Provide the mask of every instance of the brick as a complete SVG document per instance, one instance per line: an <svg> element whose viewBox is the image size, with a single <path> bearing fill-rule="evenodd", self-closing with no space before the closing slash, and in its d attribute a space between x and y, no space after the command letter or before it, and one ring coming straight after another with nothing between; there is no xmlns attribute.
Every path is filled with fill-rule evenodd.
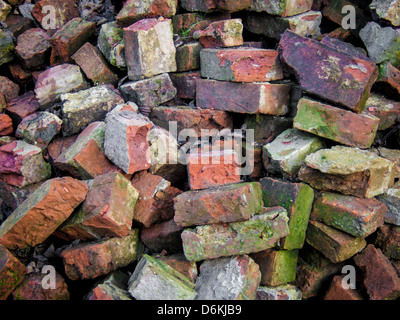
<svg viewBox="0 0 400 320"><path fill-rule="evenodd" d="M141 233L141 240L145 246L154 252L160 253L164 250L169 253L177 253L182 252L182 246L181 233L183 232L184 228L180 226L175 223L174 219L170 219L170 220L156 224L154 224L148 228L144 228Z"/></svg>
<svg viewBox="0 0 400 320"><path fill-rule="evenodd" d="M20 35L17 40L17 45L15 49L18 54L22 59L25 67L29 69L30 68L39 68L39 69L45 65L47 58L47 54L51 47L50 38L44 30L40 28L33 28L29 29Z"/></svg>
<svg viewBox="0 0 400 320"><path fill-rule="evenodd" d="M385 256L391 259L399 260L400 256L400 247L399 243L400 239L400 228L397 226L389 224L384 224L379 228L377 232L377 236L375 241L375 245L381 249Z"/></svg>
<svg viewBox="0 0 400 320"><path fill-rule="evenodd" d="M147 169L151 166L150 159L150 152L147 138L150 130L153 125L148 119L143 116L136 114L131 111L123 111L113 114L109 114L106 118L106 128L104 146L104 150L106 157L120 168L126 173L130 174Z"/></svg>
<svg viewBox="0 0 400 320"><path fill-rule="evenodd" d="M48 69L40 73L38 76L34 90L39 103L42 109L46 109L55 103L60 101L60 96L65 93L86 89L89 85L80 70L79 66L68 64L62 64Z"/></svg>
<svg viewBox="0 0 400 320"><path fill-rule="evenodd" d="M77 178L84 179L92 179L99 175L109 172L116 172L120 171L119 168L114 165L105 157L103 145L104 143L104 136L106 127L105 123L96 121L88 125L73 141L69 146L65 145L63 152L58 152L58 156L53 157L55 166L59 169L68 173Z"/></svg>
<svg viewBox="0 0 400 320"><path fill-rule="evenodd" d="M123 175L119 173L107 173L95 177L82 207L84 218L82 224L87 226L97 234L101 236L105 236L124 237L128 235L131 229L135 206L139 197L139 193Z"/></svg>
<svg viewBox="0 0 400 320"><path fill-rule="evenodd" d="M172 18L176 13L178 4L178 0L154 0L138 3L134 0L129 0L125 2L122 8L119 12L116 18L118 25L122 27L126 27L131 25L139 20L146 18L159 18L157 17Z"/></svg>
<svg viewBox="0 0 400 320"><path fill-rule="evenodd" d="M8 68L10 72L12 77L15 81L17 83L20 85L27 86L31 86L34 80L35 79L33 75L35 75L40 71L35 71L27 69L20 63L17 62L19 61L13 61L15 62L11 62L8 64Z"/></svg>
<svg viewBox="0 0 400 320"><path fill-rule="evenodd" d="M265 286L276 286L288 283L294 281L296 277L296 271L298 256L298 250L280 250L268 249L263 251L256 253L251 254L250 257L259 265L261 274L261 280L260 285Z"/></svg>
<svg viewBox="0 0 400 320"><path fill-rule="evenodd" d="M324 300L344 300L348 301L355 300L364 300L361 294L355 289L345 289L342 284L343 278L346 276L342 275L337 275L333 277L333 278L327 291L324 296Z"/></svg>
<svg viewBox="0 0 400 320"><path fill-rule="evenodd" d="M364 251L357 255L353 259L356 264L361 270L363 274L363 283L371 300L394 300L398 298L400 294L400 279L397 275L395 270L388 259L383 254L380 249L376 248L371 244L369 244Z"/></svg>
<svg viewBox="0 0 400 320"><path fill-rule="evenodd" d="M390 149L382 147L380 147L371 150L381 157L393 162L394 166L393 168L393 172L395 180L399 178L400 178L400 150L394 149ZM388 186L392 186L391 184Z"/></svg>
<svg viewBox="0 0 400 320"><path fill-rule="evenodd" d="M291 86L284 84L258 83L237 83L204 79L198 79L196 89L196 106L203 109L213 109L238 113L257 114L280 115L285 115L289 110L289 99Z"/></svg>
<svg viewBox="0 0 400 320"><path fill-rule="evenodd" d="M355 10L356 15L359 19L356 19L356 29L349 29L353 34L358 33L363 26L367 23L367 19L364 17L364 13L357 4L357 3L344 0L338 0L336 1L326 1L325 6L322 11L324 17L337 24L341 26L343 20L348 12L346 11L342 11L344 6L351 5Z"/></svg>
<svg viewBox="0 0 400 320"><path fill-rule="evenodd" d="M260 12L266 12L272 15L278 15L284 17L296 15L310 10L313 4L313 0L298 0L290 1L273 0L269 1L263 0L254 0L252 6L251 4L250 10Z"/></svg>
<svg viewBox="0 0 400 320"><path fill-rule="evenodd" d="M400 96L400 86L399 82L400 76L400 69L395 68L390 62L386 61L381 63L379 67L379 75L377 80L374 85L374 89L378 92L397 101Z"/></svg>
<svg viewBox="0 0 400 320"><path fill-rule="evenodd" d="M12 36L10 35L5 31L4 30L0 30L0 65L2 65L12 61L14 58L14 47L15 47Z"/></svg>
<svg viewBox="0 0 400 320"><path fill-rule="evenodd" d="M367 23L364 28L360 30L359 35L363 42L368 52L369 57L378 64L387 61L389 62L396 68L400 67L400 59L398 55L400 48L400 34L394 29L390 27L382 27L375 22L372 21Z"/></svg>
<svg viewBox="0 0 400 320"><path fill-rule="evenodd" d="M34 113L40 109L40 106L34 92L33 91L29 91L14 99L9 102L6 108L6 112L11 118L16 126L21 122L23 118Z"/></svg>
<svg viewBox="0 0 400 320"><path fill-rule="evenodd" d="M55 178L49 180L44 183L25 200L7 219L0 228L0 243L10 249L16 249L32 247L43 242L70 216L73 211L85 198L88 188L86 183L69 177Z"/></svg>
<svg viewBox="0 0 400 320"><path fill-rule="evenodd" d="M228 223L248 220L253 216L261 211L263 204L261 197L261 188L260 184L256 182L249 183L235 184L212 189L208 189L199 191L187 191L175 197L174 202L175 213L174 218L175 222L184 227L217 223Z"/></svg>
<svg viewBox="0 0 400 320"><path fill-rule="evenodd" d="M173 205L173 198L182 192L175 187L171 187L171 183L159 176L142 171L134 175L131 181L132 186L139 192L139 197L135 207L133 219L138 222L142 223L146 227L148 227L155 223L172 219L174 214Z"/></svg>
<svg viewBox="0 0 400 320"><path fill-rule="evenodd" d="M101 27L99 33L97 42L97 46L107 60L111 65L120 69L126 69L125 52L124 33L122 29L118 27L115 21L114 22L104 23Z"/></svg>
<svg viewBox="0 0 400 320"><path fill-rule="evenodd" d="M52 45L52 50L50 59L50 63L52 66L67 63L72 63L73 61L71 57L75 52L93 37L96 31L96 27L95 23L86 21L80 18L74 18L68 22L51 37L50 41Z"/></svg>
<svg viewBox="0 0 400 320"><path fill-rule="evenodd" d="M55 10L55 29L49 29L48 33L52 35L69 21L80 16L80 12L79 11L75 1L71 0L63 1L65 0L41 0L36 3L32 9L31 13L34 18L39 22L44 29L47 27L49 22L46 18L48 11L44 10L43 8L49 5L53 6Z"/></svg>
<svg viewBox="0 0 400 320"><path fill-rule="evenodd" d="M233 12L240 11L247 8L251 5L251 1L247 0L233 1L235 0L211 0L207 1L193 0L184 0L179 3L185 10L190 11L210 12L215 11L224 11Z"/></svg>
<svg viewBox="0 0 400 320"><path fill-rule="evenodd" d="M195 290L198 294L196 300L255 300L256 292L260 282L261 275L258 265L248 255L228 257L204 261L200 267L200 274L196 282Z"/></svg>
<svg viewBox="0 0 400 320"><path fill-rule="evenodd" d="M8 250L4 246L0 245L0 277L1 281L0 292L0 300L6 300L7 298L23 279L27 272L25 265L19 260Z"/></svg>
<svg viewBox="0 0 400 320"><path fill-rule="evenodd" d="M191 190L199 190L233 183L237 183L241 181L240 172L240 166L238 163L238 157L237 153L231 150L223 150L219 151L203 152L190 154L187 158L188 163L187 167L189 180L189 185Z"/></svg>
<svg viewBox="0 0 400 320"><path fill-rule="evenodd" d="M382 202L387 208L386 214L384 219L386 223L388 223L400 226L400 189L398 188L390 188L383 193L384 194L378 195L376 199Z"/></svg>
<svg viewBox="0 0 400 320"><path fill-rule="evenodd" d="M12 7L6 2L2 0L0 2L0 21L2 21L4 22L9 14L11 13L12 9Z"/></svg>
<svg viewBox="0 0 400 320"><path fill-rule="evenodd" d="M22 119L17 128L15 133L15 137L24 139L25 141L42 149L46 148L47 146L53 138L55 136L61 131L62 121L59 117L52 113L44 111L40 112L34 113Z"/></svg>
<svg viewBox="0 0 400 320"><path fill-rule="evenodd" d="M262 251L275 246L278 240L288 234L288 223L287 213L285 209L278 207L266 208L259 214L246 221L226 224L216 224L199 226L194 229L185 229L182 234L183 248L185 256L189 261L198 261L226 256L247 254Z"/></svg>
<svg viewBox="0 0 400 320"><path fill-rule="evenodd" d="M393 163L371 152L354 148L340 146L336 146L329 149L324 149L317 152L306 157L305 164L299 171L299 179L310 184L315 189L327 191L337 191L346 195L352 195L358 197L371 198L385 192L393 182Z"/></svg>
<svg viewBox="0 0 400 320"><path fill-rule="evenodd" d="M128 293L137 300L194 300L197 294L194 288L194 284L185 276L164 262L160 260L145 254L138 263L128 282Z"/></svg>
<svg viewBox="0 0 400 320"><path fill-rule="evenodd" d="M379 94L371 94L366 103L365 109L362 114L369 114L374 116L380 119L380 122L378 128L379 131L386 130L395 126L400 119L400 103L396 101L390 100Z"/></svg>
<svg viewBox="0 0 400 320"><path fill-rule="evenodd" d="M392 25L397 27L400 26L400 17L397 10L398 10L398 5L399 5L398 1L391 1L387 0L381 1L374 0L370 3L369 7L379 18L384 19L390 22Z"/></svg>
<svg viewBox="0 0 400 320"><path fill-rule="evenodd" d="M211 23L206 29L196 31L193 35L194 39L198 40L205 48L220 47L230 47L243 45L243 25L241 19L231 19L227 20L224 20Z"/></svg>
<svg viewBox="0 0 400 320"><path fill-rule="evenodd" d="M177 72L181 72L199 69L200 67L200 52L203 46L198 42L191 42L191 43L180 45L182 46L177 47L176 52Z"/></svg>
<svg viewBox="0 0 400 320"><path fill-rule="evenodd" d="M150 166L148 170L150 174L157 175L170 182L174 185L185 180L187 176L186 166L178 162L179 156L179 147L177 139L172 133L158 126L153 126L150 130L148 140L150 147Z"/></svg>
<svg viewBox="0 0 400 320"><path fill-rule="evenodd" d="M164 73L147 79L129 82L123 84L120 88L121 92L126 99L127 100L135 102L138 106L142 114L148 115L153 107L160 105L174 98L177 92L170 78L168 73Z"/></svg>
<svg viewBox="0 0 400 320"><path fill-rule="evenodd" d="M12 119L6 114L0 114L0 136L4 136L11 135L13 132L14 131L13 126Z"/></svg>
<svg viewBox="0 0 400 320"><path fill-rule="evenodd" d="M177 69L175 57L176 51L173 40L172 23L170 19L161 19L143 19L124 29L125 49L126 62L128 69L128 76L130 80L139 80L152 77L162 73L175 72Z"/></svg>
<svg viewBox="0 0 400 320"><path fill-rule="evenodd" d="M125 300L132 300L132 298L127 291L127 283L129 279L129 275L124 272L125 271L117 270L112 272L103 280L92 288L90 292L85 296L85 300L105 301L106 300L118 300L116 301Z"/></svg>
<svg viewBox="0 0 400 320"><path fill-rule="evenodd" d="M70 295L67 284L61 274L55 271L55 288L51 288L51 290L43 288L42 282L47 280L45 278L47 274L38 272L34 272L28 274L18 286L12 293L13 299L16 300L44 301L51 300L70 300Z"/></svg>
<svg viewBox="0 0 400 320"><path fill-rule="evenodd" d="M51 168L49 164L44 161L41 149L25 142L21 140L17 140L0 147L0 179L12 185L21 187L48 179L51 175Z"/></svg>
<svg viewBox="0 0 400 320"><path fill-rule="evenodd" d="M321 35L320 26L322 18L322 14L318 11L309 11L290 17L283 17L271 15L263 13L249 13L244 24L245 29L253 33L263 35L275 39L279 41L283 33L288 29L297 34L303 36L311 36L312 38L316 38Z"/></svg>
<svg viewBox="0 0 400 320"><path fill-rule="evenodd" d="M61 153L62 153L71 146L73 145L76 140L78 136L79 135L72 135L74 136L64 137L58 137L52 140L47 147L47 154L45 157L45 159L49 161L53 161L59 157Z"/></svg>
<svg viewBox="0 0 400 320"><path fill-rule="evenodd" d="M364 238L373 233L377 230L377 228L383 225L386 212L386 206L376 199L366 199L350 196L346 196L334 193L323 193L317 199L314 204L310 219L319 221L330 226L343 231L356 237L362 237Z"/></svg>
<svg viewBox="0 0 400 320"><path fill-rule="evenodd" d="M103 121L107 113L109 112L118 105L124 103L124 100L117 90L111 85L101 85L94 87L74 93L66 93L61 95L62 104L63 135L69 136L78 133L93 121Z"/></svg>
<svg viewBox="0 0 400 320"><path fill-rule="evenodd" d="M196 262L193 262L186 260L185 256L181 253L171 255L167 256L157 256L157 259L161 260L188 278L191 282L195 283L196 280L198 275L197 265Z"/></svg>
<svg viewBox="0 0 400 320"><path fill-rule="evenodd" d="M0 181L0 196L5 204L12 210L15 210L21 203L27 199L29 195L35 191L44 182L40 182L22 187L13 186L3 181Z"/></svg>
<svg viewBox="0 0 400 320"><path fill-rule="evenodd" d="M319 222L310 220L306 236L306 241L312 246L319 251L332 262L336 263L344 261L350 258L362 250L367 244L363 237L355 237Z"/></svg>
<svg viewBox="0 0 400 320"><path fill-rule="evenodd" d="M259 180L262 188L262 199L266 207L280 206L287 210L289 220L288 224L290 232L287 236L280 240L280 248L288 250L301 249L304 244L309 217L311 212L314 199L314 190L307 185L300 183L293 183L267 177Z"/></svg>
<svg viewBox="0 0 400 320"><path fill-rule="evenodd" d="M0 92L4 94L5 97L7 102L9 102L18 97L20 91L20 87L15 83L8 78L3 76L0 76Z"/></svg>
<svg viewBox="0 0 400 320"><path fill-rule="evenodd" d="M115 270L126 266L132 263L137 259L138 253L138 249L139 233L138 229L132 229L129 235L121 238L117 237L90 242L86 242L63 250L61 254L63 261L65 272L69 279L73 280L86 279L93 279L111 272Z"/></svg>
<svg viewBox="0 0 400 320"><path fill-rule="evenodd" d="M264 174L264 169L262 159L262 147L259 145L255 145L248 143L243 142L242 147L242 153L246 155L247 155L247 163L254 167L248 171L252 171L247 175L254 179L261 178Z"/></svg>
<svg viewBox="0 0 400 320"><path fill-rule="evenodd" d="M362 149L366 149L370 147L374 141L380 122L379 118L368 114L357 114L353 112L345 110L307 98L301 98L297 106L297 114L294 120L293 126L299 130L306 131L324 138L332 140L348 146L357 147Z"/></svg>
<svg viewBox="0 0 400 320"><path fill-rule="evenodd" d="M291 284L286 284L278 286L260 286L257 290L256 296L256 300L302 300L302 295L300 290L295 286Z"/></svg>
<svg viewBox="0 0 400 320"><path fill-rule="evenodd" d="M118 78L116 74L110 69L100 51L98 48L87 42L77 51L75 53L72 57L76 64L78 64L88 79L90 79L95 85L104 84L110 84L114 86L118 86Z"/></svg>
<svg viewBox="0 0 400 320"><path fill-rule="evenodd" d="M371 88L378 76L378 67L367 58L361 59L323 44L315 40L300 36L288 30L283 35L279 44L279 49L282 59L291 69L295 73L298 80L303 89L307 92L317 95L334 103L342 105L353 111L360 113L363 109Z"/></svg>
<svg viewBox="0 0 400 320"><path fill-rule="evenodd" d="M202 77L222 81L245 82L258 82L278 80L283 79L283 72L279 59L277 50L246 48L239 48L237 49L204 49L200 51L201 67L201 71Z"/></svg>
<svg viewBox="0 0 400 320"><path fill-rule="evenodd" d="M173 84L177 91L176 96L183 99L189 99L193 100L196 99L196 81L201 78L201 71L190 71L188 72L176 73L172 73L169 75Z"/></svg>
<svg viewBox="0 0 400 320"><path fill-rule="evenodd" d="M293 176L296 175L302 164L306 156L319 150L324 148L326 144L323 140L316 136L293 128L294 129L287 129L278 136L271 142L262 147L264 166L267 171L271 171L275 173L281 173L285 175Z"/></svg>
<svg viewBox="0 0 400 320"><path fill-rule="evenodd" d="M13 37L16 38L23 33L29 29L34 28L34 24L33 20L23 16L15 14L10 14L5 21L6 26L7 24L6 30L12 33Z"/></svg>

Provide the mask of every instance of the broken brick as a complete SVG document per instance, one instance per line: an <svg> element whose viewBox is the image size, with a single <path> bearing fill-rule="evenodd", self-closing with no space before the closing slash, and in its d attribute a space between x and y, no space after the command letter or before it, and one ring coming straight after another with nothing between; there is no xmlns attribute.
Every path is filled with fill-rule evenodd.
<svg viewBox="0 0 400 320"><path fill-rule="evenodd" d="M183 99L190 99L194 100L196 97L196 81L201 78L201 71L188 71L190 72L175 73L171 73L170 78L173 84L177 91L176 96Z"/></svg>
<svg viewBox="0 0 400 320"><path fill-rule="evenodd" d="M0 300L6 300L7 298L23 279L27 272L25 265L21 262L8 250L4 246L0 245L0 277L1 281L0 292Z"/></svg>
<svg viewBox="0 0 400 320"><path fill-rule="evenodd" d="M13 131L13 126L12 119L6 114L0 114L0 136L6 136L12 134L14 130Z"/></svg>
<svg viewBox="0 0 400 320"><path fill-rule="evenodd" d="M243 25L241 19L232 19L228 20L224 20L211 23L206 29L196 31L193 35L194 39L198 40L205 48L220 47L230 47L243 45Z"/></svg>

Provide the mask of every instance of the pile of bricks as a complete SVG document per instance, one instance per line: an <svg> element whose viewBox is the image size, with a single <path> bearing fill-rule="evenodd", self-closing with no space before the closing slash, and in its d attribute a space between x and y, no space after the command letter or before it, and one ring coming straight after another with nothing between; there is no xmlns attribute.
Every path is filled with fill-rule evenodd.
<svg viewBox="0 0 400 320"><path fill-rule="evenodd" d="M400 297L400 41L400 9L398 1L318 0L159 0L140 1L84 0L0 0L0 300L293 300L310 299L343 300L393 300ZM353 11L355 20L351 29L346 27Z"/></svg>

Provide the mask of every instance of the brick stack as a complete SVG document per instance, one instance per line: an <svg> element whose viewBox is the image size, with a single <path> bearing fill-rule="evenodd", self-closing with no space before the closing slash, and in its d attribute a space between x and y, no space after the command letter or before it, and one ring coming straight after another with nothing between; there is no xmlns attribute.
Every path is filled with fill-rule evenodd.
<svg viewBox="0 0 400 320"><path fill-rule="evenodd" d="M396 300L400 295L400 137L398 129L400 110L399 8L397 1L378 1L286 0L197 0L101 1L38 1L34 3L0 0L0 300L166 300L290 300L313 299L340 300ZM344 5L354 6L357 17L354 30L342 26ZM49 20L42 8L54 7L56 21L48 28Z"/></svg>

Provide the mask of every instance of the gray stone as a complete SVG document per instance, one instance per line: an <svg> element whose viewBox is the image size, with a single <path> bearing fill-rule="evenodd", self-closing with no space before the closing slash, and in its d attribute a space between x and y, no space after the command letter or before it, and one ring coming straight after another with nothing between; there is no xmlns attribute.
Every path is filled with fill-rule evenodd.
<svg viewBox="0 0 400 320"><path fill-rule="evenodd" d="M198 294L195 300L254 300L256 296L256 291L261 280L261 274L258 265L248 255L237 256L208 260L202 263L200 267L200 274L197 279L195 289Z"/></svg>
<svg viewBox="0 0 400 320"><path fill-rule="evenodd" d="M385 222L399 226L400 226L400 188L392 188L390 189L389 189L384 193L378 196L377 195L377 199L386 205L387 209L385 217Z"/></svg>
<svg viewBox="0 0 400 320"><path fill-rule="evenodd" d="M162 261L154 258L148 255L144 255L138 263L133 273L128 282L128 290L131 296L138 300L193 300L197 295L194 289L194 284L185 276Z"/></svg>
<svg viewBox="0 0 400 320"><path fill-rule="evenodd" d="M127 283L129 279L129 275L120 270L116 270L108 275L106 278L94 286L90 292L86 295L86 300L132 300L132 298L129 294L127 290Z"/></svg>
<svg viewBox="0 0 400 320"><path fill-rule="evenodd" d="M256 300L302 300L302 294L300 290L295 286L291 284L284 284L277 286L259 286L257 293Z"/></svg>
<svg viewBox="0 0 400 320"><path fill-rule="evenodd" d="M14 43L12 37L5 31L1 29L0 30L0 65L2 65L9 62L13 60L15 56L13 52L14 52Z"/></svg>

